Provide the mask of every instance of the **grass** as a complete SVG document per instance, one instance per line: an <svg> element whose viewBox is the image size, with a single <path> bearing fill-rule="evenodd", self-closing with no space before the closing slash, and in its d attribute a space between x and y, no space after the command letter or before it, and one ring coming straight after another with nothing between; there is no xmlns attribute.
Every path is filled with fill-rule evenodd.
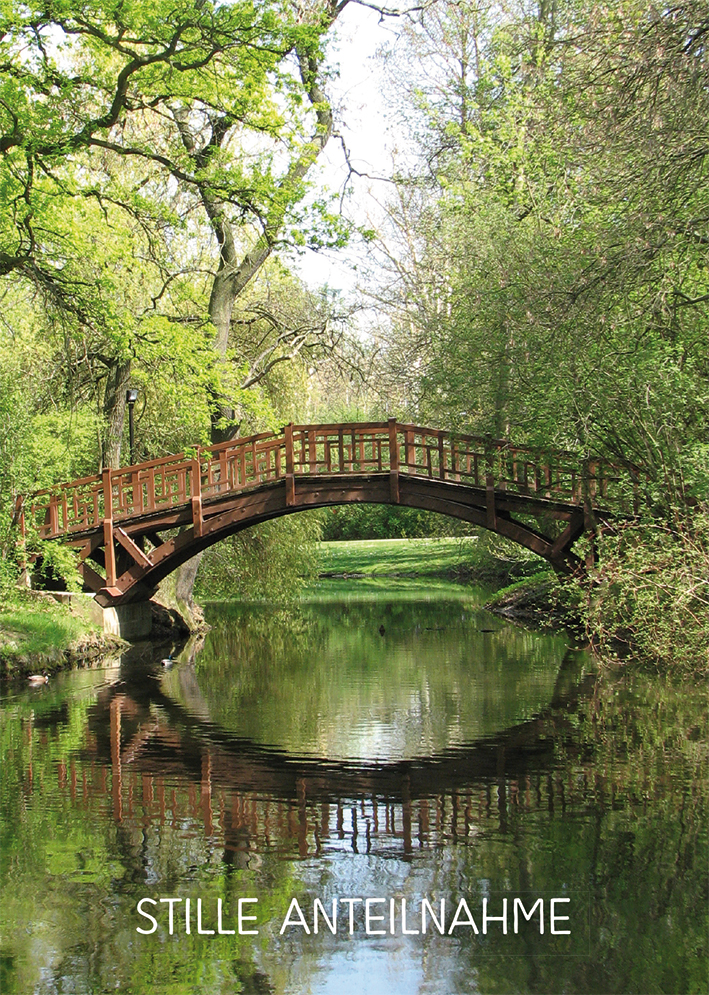
<svg viewBox="0 0 709 995"><path fill-rule="evenodd" d="M548 569L540 571L528 577L523 578L504 587L497 590L489 599L489 604L505 603L512 595L528 591L533 592L537 590L542 586L549 587L553 587L557 586L558 582L556 575L550 566Z"/></svg>
<svg viewBox="0 0 709 995"><path fill-rule="evenodd" d="M0 666L5 673L25 669L28 662L35 660L37 666L51 665L60 661L65 650L78 638L98 632L98 626L87 619L73 615L68 607L31 592L12 589L0 593Z"/></svg>
<svg viewBox="0 0 709 995"><path fill-rule="evenodd" d="M459 573L476 560L477 537L448 537L432 539L403 539L324 542L320 545L321 560L320 575L346 575L361 574L368 578L399 576L420 577L441 577Z"/></svg>
<svg viewBox="0 0 709 995"><path fill-rule="evenodd" d="M414 577L383 575L367 575L347 578L325 578L307 586L301 596L301 602L314 603L328 602L380 600L384 597L395 597L397 601L418 601L433 598L473 600L481 605L489 593L489 588L459 584L445 578L421 576Z"/></svg>

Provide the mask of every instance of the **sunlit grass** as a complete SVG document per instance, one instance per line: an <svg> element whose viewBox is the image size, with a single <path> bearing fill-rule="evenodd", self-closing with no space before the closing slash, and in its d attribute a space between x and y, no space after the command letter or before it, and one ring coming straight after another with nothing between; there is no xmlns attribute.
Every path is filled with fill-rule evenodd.
<svg viewBox="0 0 709 995"><path fill-rule="evenodd" d="M62 652L68 645L92 627L81 619L73 616L67 606L19 592L12 592L5 595L0 606L0 658L10 662L14 659Z"/></svg>
<svg viewBox="0 0 709 995"><path fill-rule="evenodd" d="M467 567L476 560L477 537L448 537L432 539L403 539L326 542L321 543L321 574L363 574L369 577L400 575L407 576L443 576L457 572Z"/></svg>
<svg viewBox="0 0 709 995"><path fill-rule="evenodd" d="M412 577L384 575L368 576L324 578L306 588L300 600L309 603L380 600L384 597L393 598L397 601L452 600L472 601L476 604L482 604L489 597L490 589L478 585L472 586L433 576Z"/></svg>

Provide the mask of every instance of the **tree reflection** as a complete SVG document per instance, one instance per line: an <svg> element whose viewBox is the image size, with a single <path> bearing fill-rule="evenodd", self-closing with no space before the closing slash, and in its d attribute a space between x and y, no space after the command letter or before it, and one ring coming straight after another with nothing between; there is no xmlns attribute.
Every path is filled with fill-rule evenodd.
<svg viewBox="0 0 709 995"><path fill-rule="evenodd" d="M504 895L569 894L589 910L581 949L573 945L570 957L550 956L549 938L527 931L515 938L492 929L487 936L386 937L377 956L398 956L423 990L505 992L703 992L706 987L706 909L707 742L705 694L656 676L585 677L578 653L567 653L547 705L530 718L495 734L429 755L373 764L291 754L244 737L173 700L151 669L126 663L121 678L78 694L72 684L14 698L0 711L2 756L2 992L97 991L183 992L294 991L288 973L305 989L319 978L348 969L342 953L355 962L371 939L278 933L292 896L311 902L315 896L391 894L415 903L422 896L469 896L471 903ZM265 930L257 942L246 936L137 936L135 906L140 896L180 895L213 910L219 897L230 911L245 894L258 895Z"/></svg>

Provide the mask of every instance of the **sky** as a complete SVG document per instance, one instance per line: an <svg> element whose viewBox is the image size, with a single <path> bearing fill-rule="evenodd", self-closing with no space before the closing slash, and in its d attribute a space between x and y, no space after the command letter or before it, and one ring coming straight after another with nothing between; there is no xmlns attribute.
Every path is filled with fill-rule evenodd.
<svg viewBox="0 0 709 995"><path fill-rule="evenodd" d="M335 130L341 134L348 149L353 167L369 177L352 177L352 191L343 209L357 224L366 225L371 221L375 227L380 213L376 198L385 198L387 183L375 177L385 177L391 173L392 153L401 137L397 135L392 109L386 98L386 88L382 68L375 56L379 48L396 37L400 24L399 18L382 19L377 11L355 4L349 4L336 23L328 53L330 64L339 67L339 76L327 85L335 113ZM352 267L353 252L344 250L318 252L308 251L296 260L296 267L305 281L313 288L326 284L333 289L348 291L354 288L358 275ZM312 175L321 189L322 184L338 194L347 178L348 172L340 140L333 135Z"/></svg>

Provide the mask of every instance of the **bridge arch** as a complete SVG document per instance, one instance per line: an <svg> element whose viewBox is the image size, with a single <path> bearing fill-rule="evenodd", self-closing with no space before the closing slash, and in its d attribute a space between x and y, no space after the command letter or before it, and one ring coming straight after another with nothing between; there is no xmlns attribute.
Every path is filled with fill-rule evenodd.
<svg viewBox="0 0 709 995"><path fill-rule="evenodd" d="M60 539L79 550L81 576L104 608L148 598L163 578L197 553L251 525L304 510L361 502L399 505L438 512L494 531L547 559L559 573L577 572L585 566L572 547L580 535L613 516L608 506L614 491L617 501L629 492L619 468L600 460L579 461L576 455L557 451L545 453L499 441L390 421L331 425L288 425L279 433L268 433L116 470L65 484L34 495L27 504L42 537ZM529 525L530 518L545 525Z"/></svg>

